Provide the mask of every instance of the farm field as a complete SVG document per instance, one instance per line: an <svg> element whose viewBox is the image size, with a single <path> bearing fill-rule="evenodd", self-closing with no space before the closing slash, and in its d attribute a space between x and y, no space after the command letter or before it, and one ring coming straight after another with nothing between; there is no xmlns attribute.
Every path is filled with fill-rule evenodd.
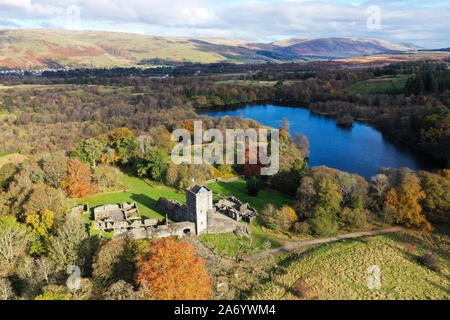
<svg viewBox="0 0 450 320"><path fill-rule="evenodd" d="M321 245L279 258L279 265L283 268L262 289L254 294L250 299L298 299L292 289L300 282L305 283L309 289L305 299L446 299L450 299L450 262L448 253L449 243L449 237L441 234L423 235L419 233L407 231L396 234L380 235L367 240L359 239L351 240ZM432 270L418 263L418 256L431 251L440 260L440 272ZM380 267L381 281L381 286L379 290L375 289L371 290L367 288L367 280L369 276L367 268L374 265ZM406 250L407 243L413 246L413 252Z"/></svg>
<svg viewBox="0 0 450 320"><path fill-rule="evenodd" d="M344 92L350 94L397 94L401 92L405 87L409 75L399 75L395 78L387 77L381 77L365 81L361 81L345 89L344 88Z"/></svg>

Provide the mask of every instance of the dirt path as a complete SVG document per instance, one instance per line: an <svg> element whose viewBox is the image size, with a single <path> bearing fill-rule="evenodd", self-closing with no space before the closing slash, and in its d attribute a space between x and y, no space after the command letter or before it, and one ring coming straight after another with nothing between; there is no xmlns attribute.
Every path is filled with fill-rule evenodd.
<svg viewBox="0 0 450 320"><path fill-rule="evenodd" d="M351 233L329 238L320 239L316 239L308 241L298 241L294 242L290 241L285 241L282 246L274 249L267 250L248 257L244 260L252 260L262 258L268 255L273 255L275 256L284 253L306 246L325 243L333 242L342 240L349 239L357 238L365 236L372 236L389 233L398 232L406 230L405 228L399 226L392 228L380 230L357 232Z"/></svg>

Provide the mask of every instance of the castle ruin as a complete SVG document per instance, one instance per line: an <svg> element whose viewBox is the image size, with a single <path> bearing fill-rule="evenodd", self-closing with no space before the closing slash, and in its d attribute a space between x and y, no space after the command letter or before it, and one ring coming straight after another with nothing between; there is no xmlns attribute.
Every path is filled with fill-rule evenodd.
<svg viewBox="0 0 450 320"><path fill-rule="evenodd" d="M161 197L157 202L157 206L166 214L166 218L161 221L157 219L141 219L136 203L126 203L119 205L106 205L94 208L95 229L99 231L114 231L114 237L137 239L152 238L160 238L174 236L182 237L191 234L201 235L211 233L225 233L237 231L244 232L249 232L248 225L240 222L241 220L251 223L256 217L256 211L247 204L242 204L233 196L219 201L217 205L213 206L213 192L205 186L195 185L186 190L186 206L182 206L179 202ZM169 218L174 222L169 224Z"/></svg>

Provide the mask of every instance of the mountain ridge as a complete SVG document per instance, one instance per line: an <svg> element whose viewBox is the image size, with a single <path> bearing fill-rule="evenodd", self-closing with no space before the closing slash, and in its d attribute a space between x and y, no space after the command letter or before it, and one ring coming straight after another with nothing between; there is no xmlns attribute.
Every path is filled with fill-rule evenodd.
<svg viewBox="0 0 450 320"><path fill-rule="evenodd" d="M351 38L333 38L305 39L295 38L263 43L228 38L202 37L166 37L120 32L98 31L77 31L57 29L1 29L0 34L0 68L19 68L23 69L42 68L69 68L90 67L101 68L178 63L212 63L216 62L249 63L303 61L314 59L341 59L397 51L417 50L421 48L411 44L399 44L377 39Z"/></svg>

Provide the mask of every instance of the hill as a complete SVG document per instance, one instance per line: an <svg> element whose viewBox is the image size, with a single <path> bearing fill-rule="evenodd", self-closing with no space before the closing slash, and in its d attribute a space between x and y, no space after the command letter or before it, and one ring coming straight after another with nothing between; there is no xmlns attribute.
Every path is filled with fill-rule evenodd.
<svg viewBox="0 0 450 320"><path fill-rule="evenodd" d="M52 29L34 29L30 30L0 30L0 68L14 68L29 69L33 68L90 67L100 68L133 66L142 65L156 65L187 62L210 63L218 62L247 63L281 62L288 61L316 59L329 59L346 58L395 51L407 51L417 47L410 44L406 45L396 44L380 40L351 38L307 39L290 39L269 43L254 43L241 40L222 38L207 38L163 37L115 32L91 31L76 31Z"/></svg>
<svg viewBox="0 0 450 320"><path fill-rule="evenodd" d="M249 299L289 299L299 299L295 289L298 284L302 284L303 299L337 299L352 300L356 299L373 300L387 300L410 299L415 300L438 299L449 300L449 284L448 241L448 236L443 234L423 235L408 231L403 233L377 236L366 240L362 239L350 240L321 245L280 259L281 270L257 292L252 295ZM367 280L372 273L368 273L368 267L374 265L379 268L381 277L380 288L371 290L367 286ZM419 258L422 254L431 252L441 263L440 270L434 270L421 264ZM412 252L407 248L413 248Z"/></svg>

